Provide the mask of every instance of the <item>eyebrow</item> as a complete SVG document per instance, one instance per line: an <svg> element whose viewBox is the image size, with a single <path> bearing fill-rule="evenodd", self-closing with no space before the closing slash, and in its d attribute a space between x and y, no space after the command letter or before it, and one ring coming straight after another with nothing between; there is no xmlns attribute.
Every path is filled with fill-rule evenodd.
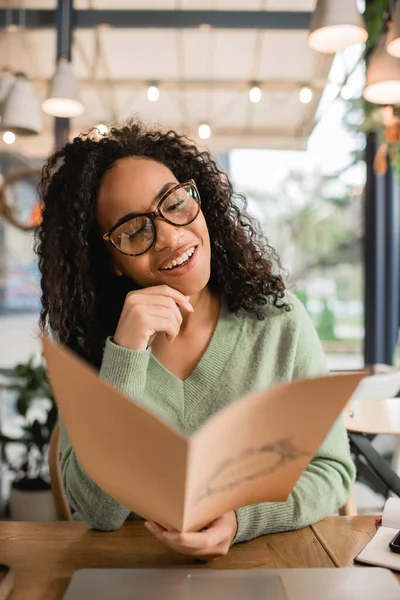
<svg viewBox="0 0 400 600"><path fill-rule="evenodd" d="M159 202L164 195L170 188L175 186L176 184L177 186L177 182L167 182L167 183L162 186L162 187L155 196L154 203Z"/></svg>
<svg viewBox="0 0 400 600"><path fill-rule="evenodd" d="M166 182L160 189L157 193L152 202L152 205L158 204L167 191L178 184L178 182ZM128 213L122 217L113 225L112 229L116 228L121 224L132 218L143 215L151 213L153 211L140 211Z"/></svg>

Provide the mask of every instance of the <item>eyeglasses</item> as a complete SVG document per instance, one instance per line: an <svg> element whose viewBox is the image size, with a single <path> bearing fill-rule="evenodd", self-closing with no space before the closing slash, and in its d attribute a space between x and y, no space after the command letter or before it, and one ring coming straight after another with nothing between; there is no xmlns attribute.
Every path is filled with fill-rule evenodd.
<svg viewBox="0 0 400 600"><path fill-rule="evenodd" d="M110 242L117 250L126 255L137 256L144 254L154 245L156 238L156 230L155 221L157 217L176 227L180 227L188 225L196 219L200 211L201 202L199 192L193 179L186 182L178 184L169 189L161 198L156 209L150 213L130 213L121 219L103 236L104 240Z"/></svg>

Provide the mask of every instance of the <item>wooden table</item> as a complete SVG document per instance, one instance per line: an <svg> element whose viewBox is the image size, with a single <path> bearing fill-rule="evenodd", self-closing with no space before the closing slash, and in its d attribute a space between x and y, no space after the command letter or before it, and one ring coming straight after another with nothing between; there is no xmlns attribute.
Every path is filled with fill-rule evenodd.
<svg viewBox="0 0 400 600"><path fill-rule="evenodd" d="M375 525L375 517L367 516L361 516L359 517L329 517L318 523L312 527L313 532L336 567L344 567L353 566L353 559L368 542L373 536L376 530ZM394 573L396 577L400 583L400 573Z"/></svg>
<svg viewBox="0 0 400 600"><path fill-rule="evenodd" d="M32 523L0 522L0 561L14 567L15 587L11 600L61 600L71 578L76 570L84 568L174 568L178 567L223 569L333 567L351 565L353 557L358 553L374 532L374 517L331 517L314 526L297 531L266 536L244 544L234 546L226 557L210 563L200 563L170 551L151 536L140 522L129 522L116 532L108 533L91 531L85 523L75 522Z"/></svg>

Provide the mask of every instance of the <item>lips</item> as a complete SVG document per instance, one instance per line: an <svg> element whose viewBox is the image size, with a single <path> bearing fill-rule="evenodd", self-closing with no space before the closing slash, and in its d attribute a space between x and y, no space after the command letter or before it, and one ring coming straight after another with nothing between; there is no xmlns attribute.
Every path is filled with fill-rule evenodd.
<svg viewBox="0 0 400 600"><path fill-rule="evenodd" d="M163 271L167 271L185 264L193 255L196 249L196 245L192 244L181 248L173 253L165 260L161 264L158 269Z"/></svg>
<svg viewBox="0 0 400 600"><path fill-rule="evenodd" d="M188 274L194 269L197 263L198 255L198 247L196 247L194 253L186 261L181 264L177 265L172 268L159 269L158 272L163 275L163 280L170 279L175 280Z"/></svg>

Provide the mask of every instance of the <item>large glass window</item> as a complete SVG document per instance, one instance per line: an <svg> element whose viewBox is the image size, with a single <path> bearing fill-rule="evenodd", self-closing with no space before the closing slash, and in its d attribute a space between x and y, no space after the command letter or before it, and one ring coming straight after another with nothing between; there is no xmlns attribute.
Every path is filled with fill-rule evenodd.
<svg viewBox="0 0 400 600"><path fill-rule="evenodd" d="M313 320L324 346L331 370L357 369L363 366L363 300L362 237L362 193L365 180L364 163L359 159L365 142L363 134L358 133L360 111L357 107L357 98L361 95L364 78L364 69L360 60L361 48L352 48L335 57L330 74L316 117L316 124L306 151L238 150L230 152L230 170L236 187L248 196L250 211L260 219L265 233L280 256L283 267L288 271L287 278L288 286L294 290L305 305Z"/></svg>

